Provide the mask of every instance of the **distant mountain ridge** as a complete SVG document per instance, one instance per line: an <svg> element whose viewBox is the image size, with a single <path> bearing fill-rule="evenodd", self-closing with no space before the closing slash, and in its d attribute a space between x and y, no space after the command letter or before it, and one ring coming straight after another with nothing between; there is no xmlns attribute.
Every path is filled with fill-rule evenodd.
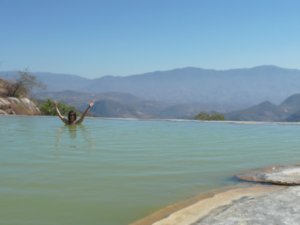
<svg viewBox="0 0 300 225"><path fill-rule="evenodd" d="M267 101L261 103L243 110L239 110L231 112L225 114L225 120L242 121L273 121L278 122L282 121L291 122L296 122L300 121L300 94L294 94L286 99L279 105L272 104L271 102Z"/></svg>
<svg viewBox="0 0 300 225"><path fill-rule="evenodd" d="M94 107L91 109L91 113L96 116L107 117L130 118L141 118L145 119L154 118L188 118L192 119L197 113L203 109L208 109L216 107L211 105L187 104L171 104L151 100L147 100L128 94L113 92L100 93L96 94L71 91L64 91L60 92L42 92L37 94L35 98L42 99L55 99L74 106L80 110L85 110L88 101L92 99L95 101Z"/></svg>
<svg viewBox="0 0 300 225"><path fill-rule="evenodd" d="M190 103L195 102L221 104L229 104L243 107L252 105L266 100L278 103L288 96L295 93L299 92L300 78L300 70L285 69L273 66L261 66L247 69L236 69L220 71L216 70L209 70L191 67L166 71L161 71L125 77L108 77L97 79L87 88L91 91L116 91L130 93L143 98L168 102L179 103Z"/></svg>
<svg viewBox="0 0 300 225"><path fill-rule="evenodd" d="M268 101L266 101L257 105L247 108L247 109L235 111L225 114L225 118L226 120L239 121L284 121L286 115L282 109L274 104Z"/></svg>
<svg viewBox="0 0 300 225"><path fill-rule="evenodd" d="M116 76L107 76L95 79L89 79L74 75L57 74L49 73L33 73L40 80L48 86L47 92L55 92L68 90L85 93L93 94L113 92L124 94L130 94L142 99L149 101L163 102L169 105L179 105L192 104L206 106L215 106L204 110L213 110L223 112L228 112L249 107L264 101L269 101L279 105L287 96L300 92L300 70L294 69L287 69L274 66L259 66L254 68L222 70L213 70L189 67L164 71L159 71L122 77ZM11 72L0 72L0 76L8 77L12 78L16 72Z"/></svg>

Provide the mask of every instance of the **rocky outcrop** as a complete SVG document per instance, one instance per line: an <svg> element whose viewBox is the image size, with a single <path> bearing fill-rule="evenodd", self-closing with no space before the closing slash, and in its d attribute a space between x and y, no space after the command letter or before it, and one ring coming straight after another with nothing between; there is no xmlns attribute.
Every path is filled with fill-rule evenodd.
<svg viewBox="0 0 300 225"><path fill-rule="evenodd" d="M192 225L206 225L210 224L217 225L238 225L236 224L255 225L262 224L266 225L270 224L291 225L299 225L300 217L300 187L299 186L295 187L290 187L286 189L267 194L262 196L248 197L244 197L232 202L233 203L217 208L212 211L205 217L199 220Z"/></svg>
<svg viewBox="0 0 300 225"><path fill-rule="evenodd" d="M299 225L300 217L300 165L293 165L287 166L277 165L269 167L250 171L236 176L240 179L253 182L241 183L237 186L224 191L217 192L213 194L209 194L192 203L176 211L163 211L163 213L156 213L144 219L132 224L133 225L146 225L150 224L155 225L246 225L272 225L276 224L285 225ZM157 218L156 222L151 221L153 218ZM258 184L260 183L269 183L267 184Z"/></svg>
<svg viewBox="0 0 300 225"><path fill-rule="evenodd" d="M288 185L300 185L300 167L299 165L287 166L283 166L277 165L279 166L273 166L265 168L253 170L242 174L237 175L237 179L238 178L242 180L258 182L275 184Z"/></svg>
<svg viewBox="0 0 300 225"><path fill-rule="evenodd" d="M210 222L215 216L229 208L238 202L242 201L245 199L259 199L260 197L268 195L272 193L278 193L282 190L287 189L283 186L267 185L254 185L252 186L237 186L227 190L223 190L217 191L212 194L204 194L203 197L199 196L199 200L174 212L170 212L166 211L162 214L163 218L153 223L146 220L141 220L136 222L131 225L187 225L203 224L208 225L214 225L218 223ZM271 224L266 221L262 223L246 223L246 221L242 219L235 221L232 225L244 224L251 225L256 225ZM230 221L225 218L223 222L226 224L231 224ZM212 215L212 218L209 216Z"/></svg>
<svg viewBox="0 0 300 225"><path fill-rule="evenodd" d="M39 109L30 99L23 97L24 98L6 97L0 97L0 115L7 115L11 114L22 115L40 115L41 113Z"/></svg>
<svg viewBox="0 0 300 225"><path fill-rule="evenodd" d="M0 97L3 96L7 96L8 94L8 89L10 85L10 83L2 79L0 79Z"/></svg>
<svg viewBox="0 0 300 225"><path fill-rule="evenodd" d="M40 115L41 113L38 107L29 99L25 97L18 98L14 97L9 97L9 90L12 86L12 84L6 80L0 79L0 115L8 115L12 114L21 115Z"/></svg>

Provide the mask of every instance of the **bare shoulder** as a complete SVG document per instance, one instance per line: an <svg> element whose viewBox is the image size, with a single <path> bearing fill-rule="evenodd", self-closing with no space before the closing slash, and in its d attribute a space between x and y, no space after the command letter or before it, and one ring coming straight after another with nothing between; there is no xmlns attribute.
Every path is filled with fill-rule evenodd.
<svg viewBox="0 0 300 225"><path fill-rule="evenodd" d="M68 119L67 119L64 117L62 117L61 120L66 124L68 124Z"/></svg>

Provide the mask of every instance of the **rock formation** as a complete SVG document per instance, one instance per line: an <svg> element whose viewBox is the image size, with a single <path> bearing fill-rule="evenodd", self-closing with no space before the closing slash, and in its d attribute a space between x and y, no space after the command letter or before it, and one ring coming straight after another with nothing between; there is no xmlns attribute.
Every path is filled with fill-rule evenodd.
<svg viewBox="0 0 300 225"><path fill-rule="evenodd" d="M8 82L4 80L0 79L0 115L7 115L11 114L22 115L39 115L41 114L39 108L29 99L25 97L18 98L14 97L8 97L9 93L8 94L8 89L11 84Z"/></svg>
<svg viewBox="0 0 300 225"><path fill-rule="evenodd" d="M151 218L156 216L156 213L131 225L146 225L150 224L155 225L245 225L300 225L300 165L293 165L291 166L274 166L250 171L236 176L241 180L252 181L248 183L241 183L242 186L215 193L206 197L201 198L197 201L174 212L163 211L165 213L160 213L161 219L156 220L156 222L149 222Z"/></svg>
<svg viewBox="0 0 300 225"><path fill-rule="evenodd" d="M300 185L300 167L299 165L296 165L292 166L273 166L265 168L253 170L242 174L237 175L237 178L242 179L240 180L253 181L258 182L276 184L287 185Z"/></svg>
<svg viewBox="0 0 300 225"><path fill-rule="evenodd" d="M233 202L230 204L217 208L213 210L205 217L197 221L194 225L206 225L210 224L217 225L235 225L239 224L252 225L266 225L271 224L273 225L277 224L284 225L299 225L300 217L300 186L295 186L297 187L292 187L264 195L260 196L252 197L245 197Z"/></svg>

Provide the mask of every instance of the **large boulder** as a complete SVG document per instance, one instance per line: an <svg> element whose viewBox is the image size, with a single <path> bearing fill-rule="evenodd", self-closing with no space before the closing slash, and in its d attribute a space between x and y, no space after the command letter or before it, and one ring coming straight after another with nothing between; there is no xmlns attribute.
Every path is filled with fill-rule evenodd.
<svg viewBox="0 0 300 225"><path fill-rule="evenodd" d="M258 182L269 183L273 184L290 185L299 185L300 183L300 165L287 166L283 166L277 165L278 166L273 166L265 168L252 170L245 173L244 173L237 175L237 179L238 178L242 180Z"/></svg>

